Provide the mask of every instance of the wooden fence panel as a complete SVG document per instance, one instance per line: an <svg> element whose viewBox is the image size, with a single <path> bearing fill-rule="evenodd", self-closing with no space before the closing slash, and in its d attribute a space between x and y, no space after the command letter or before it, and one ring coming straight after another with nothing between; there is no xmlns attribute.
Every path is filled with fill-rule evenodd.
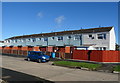
<svg viewBox="0 0 120 83"><path fill-rule="evenodd" d="M88 51L89 50L75 50L73 51L73 55L72 59L87 60L88 60L88 53L87 55Z"/></svg>

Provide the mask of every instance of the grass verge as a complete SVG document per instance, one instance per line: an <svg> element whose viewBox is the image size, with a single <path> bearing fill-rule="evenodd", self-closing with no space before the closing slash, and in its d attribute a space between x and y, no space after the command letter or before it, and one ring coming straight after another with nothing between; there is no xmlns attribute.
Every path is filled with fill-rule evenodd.
<svg viewBox="0 0 120 83"><path fill-rule="evenodd" d="M114 67L113 70L116 71L120 72L120 65L118 65Z"/></svg>
<svg viewBox="0 0 120 83"><path fill-rule="evenodd" d="M81 62L77 62L65 61L64 61L56 61L52 64L61 66L74 67L81 67L88 68L92 70L95 70L103 65L100 64L96 64L90 63Z"/></svg>

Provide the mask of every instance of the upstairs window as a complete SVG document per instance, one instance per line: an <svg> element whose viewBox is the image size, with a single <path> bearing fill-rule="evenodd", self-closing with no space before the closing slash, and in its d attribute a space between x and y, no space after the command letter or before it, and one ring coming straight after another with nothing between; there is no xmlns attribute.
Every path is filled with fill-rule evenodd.
<svg viewBox="0 0 120 83"><path fill-rule="evenodd" d="M37 40L34 38L32 38L32 42L35 42Z"/></svg>
<svg viewBox="0 0 120 83"><path fill-rule="evenodd" d="M10 43L10 40L5 41L8 43Z"/></svg>
<svg viewBox="0 0 120 83"><path fill-rule="evenodd" d="M104 35L104 39L106 39L106 34L102 34Z"/></svg>
<svg viewBox="0 0 120 83"><path fill-rule="evenodd" d="M23 39L20 39L20 42L24 42Z"/></svg>
<svg viewBox="0 0 120 83"><path fill-rule="evenodd" d="M98 39L106 39L106 34L98 34Z"/></svg>
<svg viewBox="0 0 120 83"><path fill-rule="evenodd" d="M93 37L91 36L93 35L89 35L89 38Z"/></svg>
<svg viewBox="0 0 120 83"><path fill-rule="evenodd" d="M80 35L75 35L75 40L81 40L82 38L82 36Z"/></svg>
<svg viewBox="0 0 120 83"><path fill-rule="evenodd" d="M38 38L38 40L41 40L41 38Z"/></svg>
<svg viewBox="0 0 120 83"><path fill-rule="evenodd" d="M19 42L20 42L20 39L16 40Z"/></svg>
<svg viewBox="0 0 120 83"><path fill-rule="evenodd" d="M66 38L70 39L73 37L69 36Z"/></svg>
<svg viewBox="0 0 120 83"><path fill-rule="evenodd" d="M53 40L56 38L54 37L50 38Z"/></svg>
<svg viewBox="0 0 120 83"><path fill-rule="evenodd" d="M37 41L41 40L41 38L36 38Z"/></svg>
<svg viewBox="0 0 120 83"><path fill-rule="evenodd" d="M17 40L15 40L15 43L17 43Z"/></svg>
<svg viewBox="0 0 120 83"><path fill-rule="evenodd" d="M31 41L31 39L28 39L28 41Z"/></svg>
<svg viewBox="0 0 120 83"><path fill-rule="evenodd" d="M13 40L14 43L17 43L17 40Z"/></svg>
<svg viewBox="0 0 120 83"><path fill-rule="evenodd" d="M48 41L48 38L44 38L44 41Z"/></svg>
<svg viewBox="0 0 120 83"><path fill-rule="evenodd" d="M32 39L28 38L30 39L26 39L26 41L30 41Z"/></svg>
<svg viewBox="0 0 120 83"><path fill-rule="evenodd" d="M58 36L58 41L63 40L63 37L61 35L59 38Z"/></svg>
<svg viewBox="0 0 120 83"><path fill-rule="evenodd" d="M89 35L89 38L94 39L93 35Z"/></svg>

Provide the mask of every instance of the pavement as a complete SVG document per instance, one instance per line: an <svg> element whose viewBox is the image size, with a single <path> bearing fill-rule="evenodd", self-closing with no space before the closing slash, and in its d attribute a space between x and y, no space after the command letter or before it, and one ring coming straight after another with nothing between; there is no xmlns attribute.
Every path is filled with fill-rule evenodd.
<svg viewBox="0 0 120 83"><path fill-rule="evenodd" d="M2 63L3 73L6 72L3 70L10 70L15 71L21 73L22 73L33 76L38 77L41 79L43 79L51 81L85 81L83 82L88 81L94 81L92 82L99 81L109 81L113 82L114 81L118 81L118 74L108 73L100 72L92 71L88 71L77 69L68 68L64 67L56 66L51 65L52 62L44 63L39 63L31 61L25 61L24 58L15 57L5 56L3 54L2 59ZM20 78L22 77L19 77L19 73L16 77ZM26 79L20 79L19 80L23 81ZM29 79L32 80L31 76ZM9 79L9 75L8 73L8 77Z"/></svg>

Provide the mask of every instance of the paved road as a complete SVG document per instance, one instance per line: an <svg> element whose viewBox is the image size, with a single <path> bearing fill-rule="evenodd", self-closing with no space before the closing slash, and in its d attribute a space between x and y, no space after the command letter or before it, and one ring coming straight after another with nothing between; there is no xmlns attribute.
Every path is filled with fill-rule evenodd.
<svg viewBox="0 0 120 83"><path fill-rule="evenodd" d="M31 75L39 77L47 80L54 81L118 81L118 74L107 73L99 72L92 71L88 71L77 69L73 69L62 67L57 66L53 66L52 67L51 62L45 63L30 62L24 60L24 58L13 57L7 56L3 56L2 59L3 68L8 69L15 71L17 71ZM24 79L23 80L24 82Z"/></svg>
<svg viewBox="0 0 120 83"><path fill-rule="evenodd" d="M39 77L34 76L27 74L15 71L8 69L2 68L2 73L3 71L2 76L2 78L3 80L9 82L7 83L11 83L16 82L17 83L21 81L28 82L33 83L37 82L50 83L54 83L54 82L43 79ZM21 83L22 83L23 82L21 82Z"/></svg>

